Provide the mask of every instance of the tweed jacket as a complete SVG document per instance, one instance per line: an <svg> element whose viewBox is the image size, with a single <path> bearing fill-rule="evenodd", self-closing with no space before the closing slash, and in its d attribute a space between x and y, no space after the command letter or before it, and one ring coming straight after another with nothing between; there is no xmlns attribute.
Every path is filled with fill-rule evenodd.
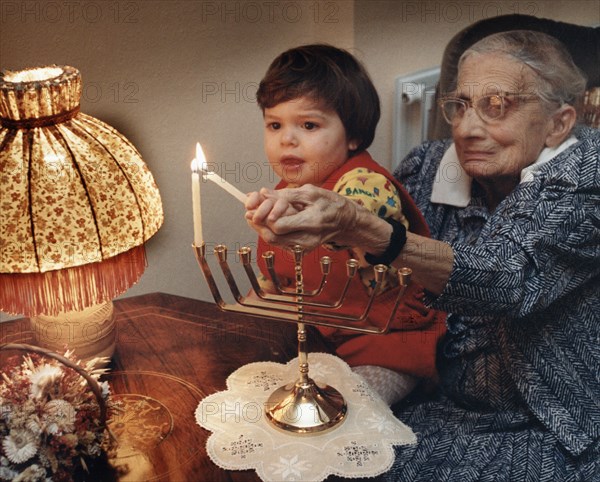
<svg viewBox="0 0 600 482"><path fill-rule="evenodd" d="M414 148L394 174L411 195L429 223L432 237L450 243L454 252L454 265L447 286L439 297L429 299L433 307L449 312L447 336L439 355L440 378L452 378L451 371L457 359L467 363L489 348L497 351L502 368L518 395L514 397L545 427L572 456L577 456L600 438L600 131L580 127L574 133L578 141L539 168L528 182L523 182L490 213L474 181L470 203L463 208L430 202L441 157L451 141L433 141ZM460 389L450 394L461 406L469 406L470 400L460 400ZM491 393L487 385L485 397L502 399L503 393ZM483 374L478 380L490 381ZM476 393L477 387L470 387L471 392Z"/></svg>

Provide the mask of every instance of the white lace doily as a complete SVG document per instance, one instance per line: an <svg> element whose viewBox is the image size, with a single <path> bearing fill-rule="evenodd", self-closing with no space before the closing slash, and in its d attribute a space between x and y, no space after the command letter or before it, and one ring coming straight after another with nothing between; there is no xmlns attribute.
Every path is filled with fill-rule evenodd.
<svg viewBox="0 0 600 482"><path fill-rule="evenodd" d="M309 376L317 382L327 383L342 393L348 406L346 420L337 427L327 432L307 435L288 433L273 427L267 419L264 410L268 398L275 389L299 378L297 358L284 365L272 362L257 362L242 366L227 378L227 390L210 395L199 403L195 416L199 425L213 432L207 442L207 452L214 463L224 469L233 470L254 469L263 481L279 481L322 480L332 474L350 478L373 477L389 470L394 460L394 446L415 443L416 437L410 428L395 418L389 407L369 387L363 378L353 372L347 364L337 357L323 353L309 353Z"/></svg>

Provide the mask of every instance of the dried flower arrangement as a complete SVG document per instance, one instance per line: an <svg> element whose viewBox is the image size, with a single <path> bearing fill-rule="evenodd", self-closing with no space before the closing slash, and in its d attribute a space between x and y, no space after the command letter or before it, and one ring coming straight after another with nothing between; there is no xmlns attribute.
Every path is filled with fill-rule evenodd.
<svg viewBox="0 0 600 482"><path fill-rule="evenodd" d="M114 414L117 407L111 400L108 382L99 382L100 376L108 371L104 367L108 360L103 358L95 358L83 364L75 358L72 351L68 351L62 356L31 345L7 344L0 345L0 349L14 349L31 352L22 357L12 355L3 366L0 381L0 480L23 481L71 481L78 470L87 470L86 462L101 456L115 446L106 426L107 418Z"/></svg>

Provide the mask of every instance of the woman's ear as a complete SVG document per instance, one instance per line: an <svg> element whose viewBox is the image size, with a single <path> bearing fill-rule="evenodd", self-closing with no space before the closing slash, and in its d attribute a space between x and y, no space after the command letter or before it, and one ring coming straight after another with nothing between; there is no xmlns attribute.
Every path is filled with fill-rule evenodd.
<svg viewBox="0 0 600 482"><path fill-rule="evenodd" d="M355 139L353 139L348 142L348 151L352 152L356 150L359 144L359 141Z"/></svg>
<svg viewBox="0 0 600 482"><path fill-rule="evenodd" d="M546 138L546 146L551 148L556 147L562 143L567 138L576 122L577 114L575 109L572 105L565 104L555 111L550 120L550 127L549 132Z"/></svg>

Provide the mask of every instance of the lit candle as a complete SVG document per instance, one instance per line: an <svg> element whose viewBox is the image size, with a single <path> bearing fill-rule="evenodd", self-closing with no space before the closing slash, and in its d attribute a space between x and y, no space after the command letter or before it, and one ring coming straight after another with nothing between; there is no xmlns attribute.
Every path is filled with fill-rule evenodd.
<svg viewBox="0 0 600 482"><path fill-rule="evenodd" d="M192 176L192 186L193 208L194 234L194 245L200 247L203 242L201 214L201 204L200 185L199 164L204 158L199 142L196 147L196 158L191 162Z"/></svg>
<svg viewBox="0 0 600 482"><path fill-rule="evenodd" d="M246 203L247 195L241 192L241 191L214 172L208 170L208 167L203 153L200 159L199 157L199 166L202 171L203 177L213 182L226 191L241 202ZM197 151L199 147L199 144L197 144Z"/></svg>

